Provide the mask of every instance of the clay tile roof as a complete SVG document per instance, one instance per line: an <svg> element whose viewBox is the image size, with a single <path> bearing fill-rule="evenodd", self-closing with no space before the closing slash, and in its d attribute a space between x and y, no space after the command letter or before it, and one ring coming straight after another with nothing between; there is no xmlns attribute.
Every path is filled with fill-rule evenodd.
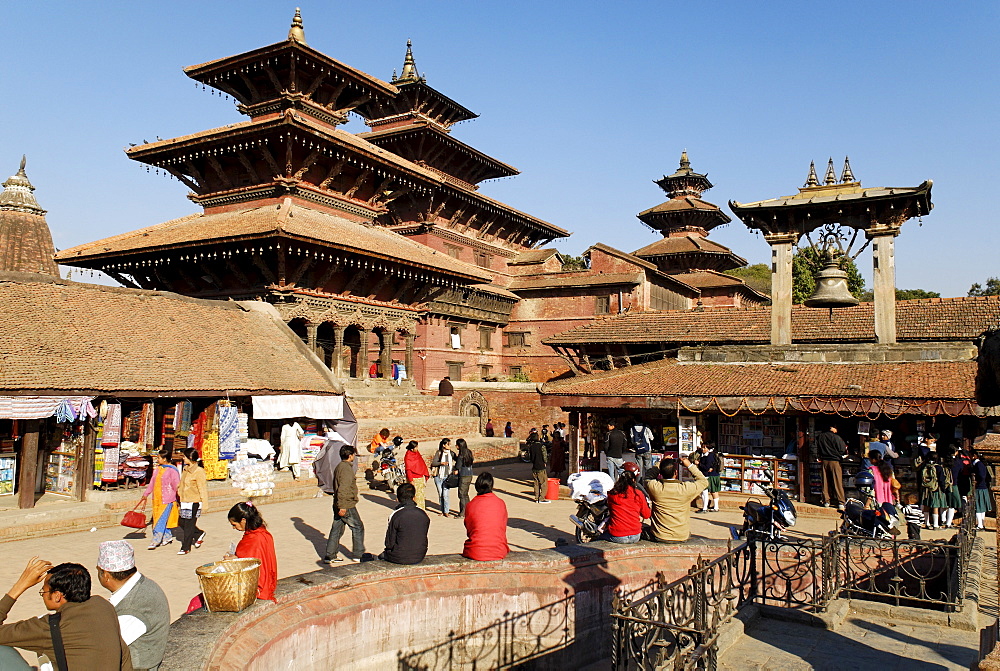
<svg viewBox="0 0 1000 671"><path fill-rule="evenodd" d="M72 265L76 261L118 255L125 252L164 250L195 244L265 238L279 234L369 256L385 258L480 281L489 281L493 276L476 266L460 261L384 228L362 224L328 213L297 205L283 206L268 205L253 208L208 214L196 214L61 251L57 256L58 261Z"/></svg>
<svg viewBox="0 0 1000 671"><path fill-rule="evenodd" d="M677 344L744 343L768 343L770 338L770 306L742 309L722 307L705 309L650 312L614 315L545 339L545 344L560 345L595 343L673 343ZM900 301L896 303L897 339L901 341L971 341L1000 320L1000 297L991 296ZM863 303L857 306L833 310L832 321L828 311L794 306L792 313L792 342L871 342L875 340L873 303Z"/></svg>
<svg viewBox="0 0 1000 671"><path fill-rule="evenodd" d="M692 286L699 288L730 286L743 286L745 283L741 279L721 273L706 270L683 273L677 273L672 275L672 277Z"/></svg>
<svg viewBox="0 0 1000 671"><path fill-rule="evenodd" d="M545 248L547 249L530 250L522 252L508 262L508 265L517 265L542 263L558 253L555 248Z"/></svg>
<svg viewBox="0 0 1000 671"><path fill-rule="evenodd" d="M339 382L283 322L274 307L262 302L237 302L190 299L173 294L76 283L38 275L0 274L0 302L5 306L4 327L0 332L0 394L21 393L143 395L245 395L253 393L341 393Z"/></svg>
<svg viewBox="0 0 1000 671"><path fill-rule="evenodd" d="M970 400L974 398L974 382L976 365L974 361L835 364L831 363L789 364L726 364L680 363L670 359L592 375L585 375L545 384L542 392L547 395L600 396L720 397L806 397Z"/></svg>
<svg viewBox="0 0 1000 671"><path fill-rule="evenodd" d="M665 202L641 212L636 216L641 217L647 215L656 213L701 210L717 211L721 212L720 208L716 205L692 196L680 198L673 198ZM729 217L723 213L723 216Z"/></svg>
<svg viewBox="0 0 1000 671"><path fill-rule="evenodd" d="M645 277L641 274L627 273L614 273L592 274L586 271L578 271L571 275L554 277L544 275L540 276L518 277L514 278L509 288L514 291L539 290L545 289L611 285L635 285L641 283Z"/></svg>
<svg viewBox="0 0 1000 671"><path fill-rule="evenodd" d="M480 291L515 300L520 300L520 297L504 288L493 284L471 284L470 288Z"/></svg>
<svg viewBox="0 0 1000 671"><path fill-rule="evenodd" d="M693 252L704 253L717 253L734 255L732 251L727 247L700 235L689 234L681 236L662 238L632 253L635 256L644 257Z"/></svg>

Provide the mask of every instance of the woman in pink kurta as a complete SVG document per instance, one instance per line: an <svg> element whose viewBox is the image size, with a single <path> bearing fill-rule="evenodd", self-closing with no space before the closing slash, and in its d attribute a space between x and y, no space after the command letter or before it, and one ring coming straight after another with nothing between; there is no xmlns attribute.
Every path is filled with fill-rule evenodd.
<svg viewBox="0 0 1000 671"><path fill-rule="evenodd" d="M168 544L173 541L173 536L170 530L179 526L179 516L177 492L180 481L180 474L170 461L172 454L170 449L164 448L157 453L153 476L144 491L141 501L143 504L151 494L153 498L153 536L151 544L147 549L152 550L160 546Z"/></svg>
<svg viewBox="0 0 1000 671"><path fill-rule="evenodd" d="M882 458L882 454L876 450L872 450L869 454L869 460L871 463L871 471L874 481L874 494L876 502L880 505L884 503L896 504L895 497L892 490L891 483L893 472L891 466Z"/></svg>

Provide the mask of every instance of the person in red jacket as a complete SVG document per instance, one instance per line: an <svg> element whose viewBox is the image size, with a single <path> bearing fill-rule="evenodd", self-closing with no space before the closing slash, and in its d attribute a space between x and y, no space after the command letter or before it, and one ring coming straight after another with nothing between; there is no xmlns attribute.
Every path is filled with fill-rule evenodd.
<svg viewBox="0 0 1000 671"><path fill-rule="evenodd" d="M407 481L415 486L415 491L414 501L421 510L426 510L425 497L425 489L426 481L430 474L426 462L418 450L418 441L411 440L407 445L405 454L404 463Z"/></svg>
<svg viewBox="0 0 1000 671"><path fill-rule="evenodd" d="M506 535L508 516L505 503L493 493L494 479L491 473L483 472L477 478L475 485L477 494L466 507L465 524L468 537L464 545L463 557L480 561L501 560L509 553Z"/></svg>
<svg viewBox="0 0 1000 671"><path fill-rule="evenodd" d="M645 494L637 485L637 475L640 469L635 462L626 462L623 467L623 472L614 486L607 495L610 517L607 529L607 539L613 542L625 544L639 542L642 531L642 520L651 518L651 511Z"/></svg>

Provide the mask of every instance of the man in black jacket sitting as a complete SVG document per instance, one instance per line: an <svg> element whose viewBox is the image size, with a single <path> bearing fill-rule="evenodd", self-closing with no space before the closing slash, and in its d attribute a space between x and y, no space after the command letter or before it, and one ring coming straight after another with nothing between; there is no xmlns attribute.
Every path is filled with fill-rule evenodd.
<svg viewBox="0 0 1000 671"><path fill-rule="evenodd" d="M426 555L428 544L429 516L414 503L416 489L412 483L403 483L397 487L397 498L399 504L390 515L385 541L385 550L378 558L392 563L408 565L420 563Z"/></svg>

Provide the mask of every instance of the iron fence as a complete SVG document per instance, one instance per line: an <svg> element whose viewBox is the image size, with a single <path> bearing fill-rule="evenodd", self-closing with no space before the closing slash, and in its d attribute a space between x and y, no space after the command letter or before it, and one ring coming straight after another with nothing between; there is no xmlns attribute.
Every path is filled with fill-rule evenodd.
<svg viewBox="0 0 1000 671"><path fill-rule="evenodd" d="M727 552L713 560L699 560L683 578L670 582L663 581L640 594L616 594L612 604L612 668L621 670L688 669L715 669L719 629L750 603L816 612L825 610L833 599L843 596L888 601L897 605L917 605L953 611L961 608L975 536L974 501L965 503L962 520L953 539L946 542L864 538L840 534L818 539L751 540L734 547L730 544Z"/></svg>

